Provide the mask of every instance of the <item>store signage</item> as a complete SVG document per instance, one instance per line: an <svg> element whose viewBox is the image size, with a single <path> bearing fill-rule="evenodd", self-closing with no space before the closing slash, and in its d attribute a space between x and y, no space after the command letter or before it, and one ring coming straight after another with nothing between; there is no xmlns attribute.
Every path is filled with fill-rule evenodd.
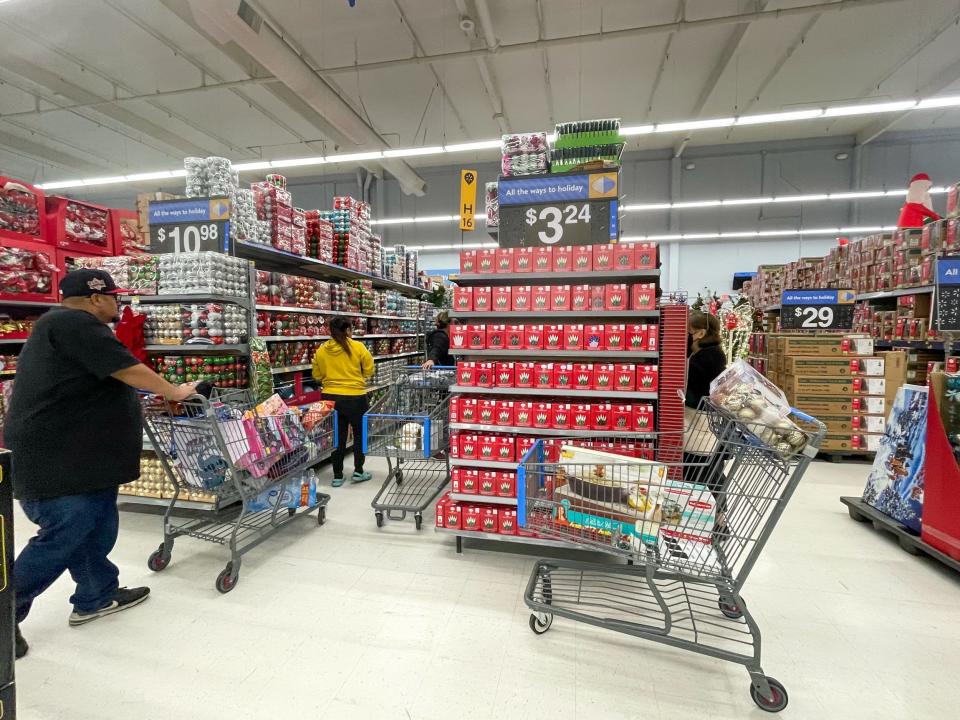
<svg viewBox="0 0 960 720"><path fill-rule="evenodd" d="M507 206L500 207L499 243L500 247L514 247L548 245L572 245L605 244L618 240L618 202L614 200Z"/></svg>
<svg viewBox="0 0 960 720"><path fill-rule="evenodd" d="M471 231L475 229L476 198L477 192L477 170L463 169L461 171L459 216L460 220L459 227L461 231Z"/></svg>
<svg viewBox="0 0 960 720"><path fill-rule="evenodd" d="M849 330L853 328L855 293L851 290L821 289L810 290L789 290L783 291L781 303L781 327L785 330Z"/></svg>
<svg viewBox="0 0 960 720"><path fill-rule="evenodd" d="M174 200L154 201L149 202L148 216L151 244L150 253L172 253L210 251L229 253L232 247L230 235L230 220L231 204L229 198L223 197L207 198L190 198Z"/></svg>
<svg viewBox="0 0 960 720"><path fill-rule="evenodd" d="M960 258L938 258L936 272L935 295L935 312L934 321L938 330L946 332L960 332Z"/></svg>
<svg viewBox="0 0 960 720"><path fill-rule="evenodd" d="M618 171L585 174L532 176L519 178L501 178L498 184L498 196L501 209L507 205L524 205L548 203L561 203L567 201L598 200L616 200L618 196Z"/></svg>

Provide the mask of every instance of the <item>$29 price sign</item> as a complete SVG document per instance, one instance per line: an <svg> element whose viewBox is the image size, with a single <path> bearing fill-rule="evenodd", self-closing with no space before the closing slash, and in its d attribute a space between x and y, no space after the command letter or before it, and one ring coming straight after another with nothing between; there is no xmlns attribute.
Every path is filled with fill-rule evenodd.
<svg viewBox="0 0 960 720"><path fill-rule="evenodd" d="M816 290L787 290L783 292L781 306L781 327L785 330L804 330L808 331L837 330L849 330L853 328L855 293L849 290L818 289Z"/></svg>
<svg viewBox="0 0 960 720"><path fill-rule="evenodd" d="M152 253L173 253L211 251L229 253L231 249L230 226L230 201L226 198L189 198L176 200L150 202L148 214Z"/></svg>

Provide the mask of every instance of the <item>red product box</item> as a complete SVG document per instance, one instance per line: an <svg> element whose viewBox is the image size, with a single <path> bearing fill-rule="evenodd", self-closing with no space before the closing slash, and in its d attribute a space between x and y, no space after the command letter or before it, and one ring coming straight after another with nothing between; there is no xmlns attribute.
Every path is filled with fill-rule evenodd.
<svg viewBox="0 0 960 720"><path fill-rule="evenodd" d="M455 493L474 494L477 492L479 477L479 470L457 467L451 469L451 491Z"/></svg>
<svg viewBox="0 0 960 720"><path fill-rule="evenodd" d="M635 310L654 310L656 307L656 285L652 283L638 283L631 286L630 296L631 295L630 309Z"/></svg>
<svg viewBox="0 0 960 720"><path fill-rule="evenodd" d="M501 462L513 462L515 459L516 445L514 436L497 436L495 439L495 460Z"/></svg>
<svg viewBox="0 0 960 720"><path fill-rule="evenodd" d="M552 389L554 386L554 363L536 363L535 368L534 381L536 389Z"/></svg>
<svg viewBox="0 0 960 720"><path fill-rule="evenodd" d="M45 241L59 248L84 255L96 255L109 256L114 254L114 242L108 208L102 206L65 197L47 195L45 199L45 206L40 210L45 211ZM37 238L25 238L35 241Z"/></svg>
<svg viewBox="0 0 960 720"><path fill-rule="evenodd" d="M464 505L462 508L461 529L465 531L480 531L481 507L474 505Z"/></svg>
<svg viewBox="0 0 960 720"><path fill-rule="evenodd" d="M572 422L572 406L568 403L554 403L551 415L551 426L555 429L570 429Z"/></svg>
<svg viewBox="0 0 960 720"><path fill-rule="evenodd" d="M644 365L637 367L637 373L636 386L638 390L643 391L657 392L659 387L659 369L657 365Z"/></svg>
<svg viewBox="0 0 960 720"><path fill-rule="evenodd" d="M149 237L145 243L139 233L139 216L137 211L111 208L109 212L114 248L113 254L118 256L127 255L139 255L149 251Z"/></svg>
<svg viewBox="0 0 960 720"><path fill-rule="evenodd" d="M615 250L615 246L610 244L604 245L593 245L593 271L607 271L616 269L614 264Z"/></svg>
<svg viewBox="0 0 960 720"><path fill-rule="evenodd" d="M467 347L470 349L486 349L486 324L474 325L472 324L467 326Z"/></svg>
<svg viewBox="0 0 960 720"><path fill-rule="evenodd" d="M948 250L955 249L958 245L958 236L960 236L958 232L958 225L960 225L960 219L951 219L946 221L943 243L943 249Z"/></svg>
<svg viewBox="0 0 960 720"><path fill-rule="evenodd" d="M514 324L506 326L506 348L512 350L522 350L525 345L525 331L523 325Z"/></svg>
<svg viewBox="0 0 960 720"><path fill-rule="evenodd" d="M0 175L0 197L9 211L5 211L6 215L0 222L0 239L8 240L56 244L56 238L48 233L45 215L46 209L46 199L43 191L22 181Z"/></svg>
<svg viewBox="0 0 960 720"><path fill-rule="evenodd" d="M513 387L515 383L515 363L511 362L504 362L503 361L495 363L495 387Z"/></svg>
<svg viewBox="0 0 960 720"><path fill-rule="evenodd" d="M450 348L455 350L458 349L467 349L467 327L463 325L454 325L450 327Z"/></svg>
<svg viewBox="0 0 960 720"><path fill-rule="evenodd" d="M534 408L534 418L533 427L543 429L550 428L553 420L553 403L549 402L536 402Z"/></svg>
<svg viewBox="0 0 960 720"><path fill-rule="evenodd" d="M553 266L552 268L554 272L569 272L573 270L573 248L569 246L558 246L553 248Z"/></svg>
<svg viewBox="0 0 960 720"><path fill-rule="evenodd" d="M565 339L564 334L564 325L546 325L544 328L543 345L544 349L555 350L563 349Z"/></svg>
<svg viewBox="0 0 960 720"><path fill-rule="evenodd" d="M627 285L622 283L615 284L608 284L604 286L604 310L627 310L630 297Z"/></svg>
<svg viewBox="0 0 960 720"><path fill-rule="evenodd" d="M448 501L444 505L443 526L448 529L461 529L462 521L462 507L457 503Z"/></svg>
<svg viewBox="0 0 960 720"><path fill-rule="evenodd" d="M613 429L613 412L612 405L608 403L601 403L599 404L594 404L591 409L591 425L592 429L600 431L608 431Z"/></svg>
<svg viewBox="0 0 960 720"><path fill-rule="evenodd" d="M620 389L616 387L616 364L595 364L593 375L593 389L611 391Z"/></svg>
<svg viewBox="0 0 960 720"><path fill-rule="evenodd" d="M505 325L488 325L486 331L486 347L490 349L506 349L507 334Z"/></svg>
<svg viewBox="0 0 960 720"><path fill-rule="evenodd" d="M551 304L550 309L553 311L567 311L571 310L571 286L565 284L552 286L551 299Z"/></svg>
<svg viewBox="0 0 960 720"><path fill-rule="evenodd" d="M509 311L512 306L512 290L511 286L494 286L492 296L492 309L496 312L502 312Z"/></svg>
<svg viewBox="0 0 960 720"><path fill-rule="evenodd" d="M642 351L646 349L648 332L648 326L645 324L631 324L626 326L626 338L625 349L631 351Z"/></svg>
<svg viewBox="0 0 960 720"><path fill-rule="evenodd" d="M492 308L492 296L493 292L491 287L481 286L473 288L473 311L478 312L489 312Z"/></svg>
<svg viewBox="0 0 960 720"><path fill-rule="evenodd" d="M460 433L455 431L450 433L449 445L450 443L449 454L451 458L460 458Z"/></svg>
<svg viewBox="0 0 960 720"><path fill-rule="evenodd" d="M514 248L514 271L518 273L528 273L533 272L534 266L534 250L532 247Z"/></svg>
<svg viewBox="0 0 960 720"><path fill-rule="evenodd" d="M544 325L527 325L525 328L525 345L527 350L533 350L542 349L543 345L543 337Z"/></svg>
<svg viewBox="0 0 960 720"><path fill-rule="evenodd" d="M478 251L476 264L477 268L475 272L483 274L490 274L495 272L496 266L496 251L493 249L483 249Z"/></svg>
<svg viewBox="0 0 960 720"><path fill-rule="evenodd" d="M478 398L462 398L460 404L460 422L465 423L476 423L478 415Z"/></svg>
<svg viewBox="0 0 960 720"><path fill-rule="evenodd" d="M577 272L588 272L593 270L593 253L592 246L588 245L579 245L573 247L573 270Z"/></svg>
<svg viewBox="0 0 960 720"><path fill-rule="evenodd" d="M532 427L534 419L535 403L531 401L516 401L514 409L514 425L518 427Z"/></svg>
<svg viewBox="0 0 960 720"><path fill-rule="evenodd" d="M584 337L584 326L581 324L568 324L564 326L564 338L563 349L568 350L579 350L583 349Z"/></svg>
<svg viewBox="0 0 960 720"><path fill-rule="evenodd" d="M634 253L634 260L633 267L638 270L649 269L656 269L658 262L658 249L656 243L633 243Z"/></svg>
<svg viewBox="0 0 960 720"><path fill-rule="evenodd" d="M481 510L480 527L483 532L499 534L499 513L497 507L483 507Z"/></svg>
<svg viewBox="0 0 960 720"><path fill-rule="evenodd" d="M463 386L471 387L475 384L476 374L476 363L472 361L458 361L457 366L457 384Z"/></svg>
<svg viewBox="0 0 960 720"><path fill-rule="evenodd" d="M654 352L658 351L659 347L659 324L654 323L647 326L647 335L646 350Z"/></svg>
<svg viewBox="0 0 960 720"><path fill-rule="evenodd" d="M477 250L464 250L460 252L460 272L463 274L472 274L477 272Z"/></svg>
<svg viewBox="0 0 960 720"><path fill-rule="evenodd" d="M517 511L504 508L499 509L499 534L510 535L515 535L517 530Z"/></svg>
<svg viewBox="0 0 960 720"><path fill-rule="evenodd" d="M651 432L654 428L654 424L653 409L652 405L646 404L637 404L632 406L633 422L633 430L637 432Z"/></svg>
<svg viewBox="0 0 960 720"><path fill-rule="evenodd" d="M571 310L585 311L590 309L590 285L574 285L571 289Z"/></svg>
<svg viewBox="0 0 960 720"><path fill-rule="evenodd" d="M520 436L516 438L516 443L517 457L518 461L524 457L530 449L536 443L538 438L527 436Z"/></svg>
<svg viewBox="0 0 960 720"><path fill-rule="evenodd" d="M512 471L498 471L497 490L496 494L501 497L516 497L516 474ZM523 456L518 455L518 460Z"/></svg>
<svg viewBox="0 0 960 720"><path fill-rule="evenodd" d="M585 404L572 404L571 409L572 417L571 428L581 430L590 429L592 421L592 407L589 403Z"/></svg>
<svg viewBox="0 0 960 720"><path fill-rule="evenodd" d="M527 311L531 309L532 290L531 286L514 286L512 290L512 311Z"/></svg>
<svg viewBox="0 0 960 720"><path fill-rule="evenodd" d="M509 273L513 271L513 248L497 248L495 252L496 272L499 273Z"/></svg>
<svg viewBox="0 0 960 720"><path fill-rule="evenodd" d="M928 284L932 283L933 265L933 260L932 256L928 256L923 259L921 266L921 283Z"/></svg>
<svg viewBox="0 0 960 720"><path fill-rule="evenodd" d="M599 350L605 349L605 330L604 325L589 325L585 326L584 339L584 349Z"/></svg>
<svg viewBox="0 0 960 720"><path fill-rule="evenodd" d="M480 435L478 445L478 459L486 461L492 461L495 457L495 449L496 443L495 436L491 435ZM484 486L482 472L481 479L480 491L482 494Z"/></svg>
<svg viewBox="0 0 960 720"><path fill-rule="evenodd" d="M560 390L567 390L574 388L574 365L570 363L554 363L554 370L553 387Z"/></svg>
<svg viewBox="0 0 960 720"><path fill-rule="evenodd" d="M622 324L609 324L605 326L604 338L606 350L626 350L626 326Z"/></svg>
<svg viewBox="0 0 960 720"><path fill-rule="evenodd" d="M552 290L551 286L545 285L538 285L532 287L532 310L539 312L545 312L550 310L551 304Z"/></svg>
<svg viewBox="0 0 960 720"><path fill-rule="evenodd" d="M601 311L605 309L605 286L601 285L590 286L589 295L588 310Z"/></svg>
<svg viewBox="0 0 960 720"><path fill-rule="evenodd" d="M481 424L488 425L494 424L497 408L497 401L492 399L480 399L478 403L478 408L479 418L477 422Z"/></svg>
<svg viewBox="0 0 960 720"><path fill-rule="evenodd" d="M628 270L633 269L634 261L634 248L629 244L621 244L614 245L614 265L616 270Z"/></svg>
<svg viewBox="0 0 960 720"><path fill-rule="evenodd" d="M469 312L473 311L473 288L469 287L458 287L454 289L453 306L456 311Z"/></svg>
<svg viewBox="0 0 960 720"><path fill-rule="evenodd" d="M616 431L633 431L632 405L614 404L612 412L612 428Z"/></svg>
<svg viewBox="0 0 960 720"><path fill-rule="evenodd" d="M514 425L515 413L515 401L499 400L496 403L495 423L500 426L510 426Z"/></svg>
<svg viewBox="0 0 960 720"><path fill-rule="evenodd" d="M593 389L594 364L590 363L575 363L573 367L572 389L579 390L588 390Z"/></svg>
<svg viewBox="0 0 960 720"><path fill-rule="evenodd" d="M491 496L496 494L497 480L497 471L489 470L479 470L479 481L477 491L480 495L484 495Z"/></svg>
<svg viewBox="0 0 960 720"><path fill-rule="evenodd" d="M450 398L449 407L449 421L452 423L457 423L461 422L460 417L460 409L462 398L456 395Z"/></svg>
<svg viewBox="0 0 960 720"><path fill-rule="evenodd" d="M619 363L614 365L614 391L631 392L636 389L637 371L635 364L621 364Z"/></svg>
<svg viewBox="0 0 960 720"><path fill-rule="evenodd" d="M494 386L496 366L494 362L477 362L476 367L475 382L478 387L490 388Z"/></svg>
<svg viewBox="0 0 960 720"><path fill-rule="evenodd" d="M436 527L444 527L446 519L445 515L447 504L450 502L447 493L437 501L435 508L436 510Z"/></svg>
<svg viewBox="0 0 960 720"><path fill-rule="evenodd" d="M550 272L553 266L552 253L552 246L538 246L534 248L534 272L541 273Z"/></svg>
<svg viewBox="0 0 960 720"><path fill-rule="evenodd" d="M946 215L950 215L955 214L958 208L958 202L960 202L960 183L954 183L947 188L946 209Z"/></svg>
<svg viewBox="0 0 960 720"><path fill-rule="evenodd" d="M459 438L460 458L474 460L478 458L479 452L479 436L475 434L461 434Z"/></svg>
<svg viewBox="0 0 960 720"><path fill-rule="evenodd" d="M514 386L518 388L533 388L535 379L535 363L529 362L515 363L514 382Z"/></svg>

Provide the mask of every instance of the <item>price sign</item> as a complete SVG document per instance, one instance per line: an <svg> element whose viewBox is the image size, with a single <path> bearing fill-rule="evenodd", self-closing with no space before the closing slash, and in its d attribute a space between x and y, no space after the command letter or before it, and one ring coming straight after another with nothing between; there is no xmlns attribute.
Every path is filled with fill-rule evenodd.
<svg viewBox="0 0 960 720"><path fill-rule="evenodd" d="M835 330L850 330L853 325L855 294L849 290L819 289L821 290L787 290L783 292L781 306L781 327L785 330L803 330L812 331Z"/></svg>
<svg viewBox="0 0 960 720"><path fill-rule="evenodd" d="M150 202L148 213L152 253L173 253L211 251L229 253L232 248L230 234L230 214L231 206L229 198L193 198Z"/></svg>
<svg viewBox="0 0 960 720"><path fill-rule="evenodd" d="M936 270L935 301L935 323L938 330L945 332L960 332L960 258L938 258Z"/></svg>

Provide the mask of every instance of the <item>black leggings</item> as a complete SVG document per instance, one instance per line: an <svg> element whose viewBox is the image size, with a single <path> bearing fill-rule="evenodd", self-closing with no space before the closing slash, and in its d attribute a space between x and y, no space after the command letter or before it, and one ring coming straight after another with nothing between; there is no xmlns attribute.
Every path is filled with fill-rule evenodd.
<svg viewBox="0 0 960 720"><path fill-rule="evenodd" d="M718 514L726 510L726 485L727 479L723 471L726 459L724 452L717 452L707 455L696 453L691 453L684 451L683 460L685 466L684 481L707 486L714 497Z"/></svg>
<svg viewBox="0 0 960 720"><path fill-rule="evenodd" d="M334 401L336 411L338 415L338 435L332 457L333 472L335 478L343 478L344 457L347 443L348 429L352 428L353 438L354 472L362 473L365 457L362 450L362 418L369 408L369 402L366 394L353 396L328 394L324 393L322 398Z"/></svg>

